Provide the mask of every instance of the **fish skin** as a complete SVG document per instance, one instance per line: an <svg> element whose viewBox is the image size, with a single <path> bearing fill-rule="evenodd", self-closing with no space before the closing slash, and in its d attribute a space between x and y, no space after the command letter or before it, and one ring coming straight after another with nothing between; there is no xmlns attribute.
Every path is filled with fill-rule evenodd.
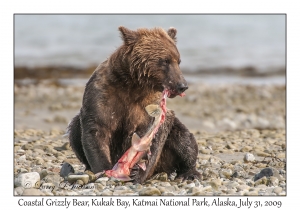
<svg viewBox="0 0 300 210"><path fill-rule="evenodd" d="M154 122L150 128L141 139L136 133L133 134L132 139L132 145L123 155L118 161L112 169L104 172L109 177L113 177L120 180L124 181L128 181L133 180L129 177L130 173L130 169L137 163L141 169L145 171L146 170L146 166L145 162L140 162L146 151L149 157L151 155L150 148L154 135L156 134L160 125L164 122L166 113L167 112L166 107L166 98L169 93L166 89L164 92L163 90L163 95L161 100L160 105L151 104L145 107L146 110L149 115L155 118Z"/></svg>

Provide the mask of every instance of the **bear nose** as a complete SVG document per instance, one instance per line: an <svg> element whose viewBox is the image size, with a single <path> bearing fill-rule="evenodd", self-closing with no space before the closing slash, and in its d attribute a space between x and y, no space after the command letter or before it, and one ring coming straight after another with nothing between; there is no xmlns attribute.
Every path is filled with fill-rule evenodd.
<svg viewBox="0 0 300 210"><path fill-rule="evenodd" d="M181 83L177 85L177 91L181 93L185 91L187 88L188 90L188 86L186 85L187 84Z"/></svg>

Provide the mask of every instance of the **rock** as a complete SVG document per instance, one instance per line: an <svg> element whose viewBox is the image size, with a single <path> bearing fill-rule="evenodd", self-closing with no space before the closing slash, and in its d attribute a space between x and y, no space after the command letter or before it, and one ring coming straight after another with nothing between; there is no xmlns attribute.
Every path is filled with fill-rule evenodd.
<svg viewBox="0 0 300 210"><path fill-rule="evenodd" d="M282 187L275 187L273 190L273 192L277 195L279 195L282 191Z"/></svg>
<svg viewBox="0 0 300 210"><path fill-rule="evenodd" d="M89 180L89 175L85 174L78 174L80 175L76 174L69 174L67 179L70 184L71 182L71 184L77 181L78 180L82 180L84 184L87 184Z"/></svg>
<svg viewBox="0 0 300 210"><path fill-rule="evenodd" d="M209 149L200 149L199 152L203 154L210 154L211 152L211 150Z"/></svg>
<svg viewBox="0 0 300 210"><path fill-rule="evenodd" d="M265 176L261 178L257 180L256 179L254 186L263 185L267 185L268 184L268 180Z"/></svg>
<svg viewBox="0 0 300 210"><path fill-rule="evenodd" d="M80 186L84 185L84 182L82 180L78 179L79 180L76 180L75 184L79 185Z"/></svg>
<svg viewBox="0 0 300 210"><path fill-rule="evenodd" d="M284 152L280 152L282 153L279 153L275 156L278 158L282 159L286 158L286 153Z"/></svg>
<svg viewBox="0 0 300 210"><path fill-rule="evenodd" d="M115 190L113 193L113 195L119 195L117 196L122 195L126 195L130 193L133 193L133 191L128 189L124 190Z"/></svg>
<svg viewBox="0 0 300 210"><path fill-rule="evenodd" d="M34 147L30 144L24 144L21 148L24 150L30 150Z"/></svg>
<svg viewBox="0 0 300 210"><path fill-rule="evenodd" d="M19 149L18 151L17 149L17 154L25 154L25 150L21 149Z"/></svg>
<svg viewBox="0 0 300 210"><path fill-rule="evenodd" d="M44 194L41 190L33 188L29 188L24 190L22 195L25 196L39 196L44 195Z"/></svg>
<svg viewBox="0 0 300 210"><path fill-rule="evenodd" d="M279 181L277 177L271 176L269 179L269 186L272 186L277 187L279 183Z"/></svg>
<svg viewBox="0 0 300 210"><path fill-rule="evenodd" d="M27 189L28 188L39 188L40 184L40 177L39 173L35 172L31 172L29 173L23 173L19 174L19 175L15 180L15 186L17 187L21 186Z"/></svg>
<svg viewBox="0 0 300 210"><path fill-rule="evenodd" d="M113 195L113 192L107 189L105 189L102 193L101 195L104 196L109 196Z"/></svg>
<svg viewBox="0 0 300 210"><path fill-rule="evenodd" d="M239 183L235 181L229 181L226 185L228 189L232 189L237 187L238 185L239 187Z"/></svg>
<svg viewBox="0 0 300 210"><path fill-rule="evenodd" d="M171 192L165 192L160 195L164 196L175 196L175 194Z"/></svg>
<svg viewBox="0 0 300 210"><path fill-rule="evenodd" d="M124 186L116 186L114 189L115 191L120 190L128 190L128 187Z"/></svg>
<svg viewBox="0 0 300 210"><path fill-rule="evenodd" d="M160 195L161 195L161 192L155 187L145 187L147 188L143 188L140 192L139 190L139 195L142 196L152 196L157 195L155 196Z"/></svg>
<svg viewBox="0 0 300 210"><path fill-rule="evenodd" d="M16 171L19 173L28 173L28 170L23 168L21 168Z"/></svg>
<svg viewBox="0 0 300 210"><path fill-rule="evenodd" d="M258 196L258 191L250 191L248 192L247 192L243 195L248 196Z"/></svg>
<svg viewBox="0 0 300 210"><path fill-rule="evenodd" d="M54 147L55 150L60 151L67 150L71 150L71 148L69 142L64 143L61 147Z"/></svg>
<svg viewBox="0 0 300 210"><path fill-rule="evenodd" d="M230 143L226 145L226 148L229 149L237 149L237 147L232 144L231 145Z"/></svg>
<svg viewBox="0 0 300 210"><path fill-rule="evenodd" d="M37 165L41 165L45 162L44 161L42 158L38 157L37 156L35 163Z"/></svg>
<svg viewBox="0 0 300 210"><path fill-rule="evenodd" d="M68 176L70 173L74 173L74 169L73 166L66 162L62 165L60 172L60 176L64 178Z"/></svg>
<svg viewBox="0 0 300 210"><path fill-rule="evenodd" d="M259 172L259 173L254 176L254 181L258 181L256 180L260 179L265 176L266 177L274 176L272 175L274 174L272 168L265 168L263 169Z"/></svg>
<svg viewBox="0 0 300 210"><path fill-rule="evenodd" d="M15 188L14 189L14 195L22 195L24 190L24 188L20 186Z"/></svg>
<svg viewBox="0 0 300 210"><path fill-rule="evenodd" d="M254 155L250 153L246 153L244 157L244 162L248 163L249 162L254 162L255 160L255 156Z"/></svg>
<svg viewBox="0 0 300 210"><path fill-rule="evenodd" d="M87 169L84 173L88 175L89 177L89 182L95 182L96 178L95 174L92 172L88 170Z"/></svg>
<svg viewBox="0 0 300 210"><path fill-rule="evenodd" d="M222 169L219 171L220 177L225 178L230 178L232 175L232 170L230 169Z"/></svg>
<svg viewBox="0 0 300 210"><path fill-rule="evenodd" d="M26 155L23 155L19 157L17 161L17 162L22 163L26 162Z"/></svg>
<svg viewBox="0 0 300 210"><path fill-rule="evenodd" d="M57 174L55 173L49 173L48 175L44 177L43 181L46 183L52 183L54 184L56 188L60 188L59 184L60 186L60 184L63 180L64 179Z"/></svg>
<svg viewBox="0 0 300 210"><path fill-rule="evenodd" d="M245 184L241 185L240 185L236 187L237 191L237 192L242 191L249 190L250 186L249 186Z"/></svg>
<svg viewBox="0 0 300 210"><path fill-rule="evenodd" d="M199 187L194 187L190 188L187 192L189 195L195 195L199 193L199 192L203 192L203 188Z"/></svg>
<svg viewBox="0 0 300 210"><path fill-rule="evenodd" d="M107 182L109 179L108 177L102 177L98 178L95 182L99 182L99 183L103 181Z"/></svg>
<svg viewBox="0 0 300 210"><path fill-rule="evenodd" d="M45 169L44 169L38 174L40 174L40 178L41 180L45 178L48 174L48 171Z"/></svg>
<svg viewBox="0 0 300 210"><path fill-rule="evenodd" d="M262 151L257 151L256 149L256 154L257 156L266 157L271 156L267 153Z"/></svg>
<svg viewBox="0 0 300 210"><path fill-rule="evenodd" d="M217 191L219 187L220 185L221 187L222 181L220 179L217 179L213 180L207 184L211 184L210 185L213 189Z"/></svg>
<svg viewBox="0 0 300 210"><path fill-rule="evenodd" d="M246 145L248 146L244 146L240 151L241 152L248 152L254 149L253 148L253 147Z"/></svg>

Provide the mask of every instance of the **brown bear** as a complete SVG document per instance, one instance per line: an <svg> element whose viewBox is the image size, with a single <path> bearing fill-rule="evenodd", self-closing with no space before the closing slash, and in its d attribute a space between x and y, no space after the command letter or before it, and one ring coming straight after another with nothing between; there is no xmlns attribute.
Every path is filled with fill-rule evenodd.
<svg viewBox="0 0 300 210"><path fill-rule="evenodd" d="M180 55L176 46L176 28L171 28L167 31L160 28L148 29L140 29L133 31L121 26L119 29L124 43L109 58L97 67L86 85L81 108L79 114L74 117L68 127L70 144L77 157L85 165L87 170L97 173L111 169L118 161L127 149L131 147L131 142L134 132L139 136L144 135L153 122L153 118L146 112L145 107L150 104L159 104L163 90L168 90L168 97L172 98L183 93L188 87L179 67L180 61ZM152 141L149 154L145 155L146 163L146 171L136 165L131 170L130 178L136 183L142 183L156 173L163 172L170 174L176 171L178 177L186 179L200 178L200 174L196 169L196 164L198 149L194 136L189 131L176 117L172 110L167 110L165 121L159 128Z"/></svg>

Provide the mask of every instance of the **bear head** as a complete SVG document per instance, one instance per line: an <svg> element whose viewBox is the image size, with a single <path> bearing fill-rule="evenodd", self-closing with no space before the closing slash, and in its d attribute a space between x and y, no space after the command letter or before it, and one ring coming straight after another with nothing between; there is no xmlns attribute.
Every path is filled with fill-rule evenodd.
<svg viewBox="0 0 300 210"><path fill-rule="evenodd" d="M160 28L148 29L141 28L136 31L132 31L122 26L119 28L124 44L125 52L123 56L124 61L128 63L131 77L133 78L133 81L137 81L139 85L144 86L144 85L152 88L157 91L161 92L167 89L168 97L172 98L178 95L182 95L184 91L188 88L186 80L185 80L179 67L180 61L180 55L176 46L176 37L177 31L175 28L171 28L167 31Z"/></svg>

